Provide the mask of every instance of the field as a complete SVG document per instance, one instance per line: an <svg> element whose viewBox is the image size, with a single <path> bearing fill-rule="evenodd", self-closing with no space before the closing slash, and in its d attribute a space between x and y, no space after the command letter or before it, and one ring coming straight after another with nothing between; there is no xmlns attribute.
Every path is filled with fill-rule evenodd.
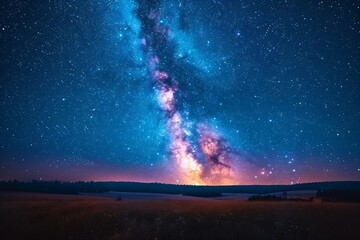
<svg viewBox="0 0 360 240"><path fill-rule="evenodd" d="M153 239L360 239L360 204L311 202L250 202L242 200L223 200L194 198L162 199L119 199L90 196L57 195L29 193L4 193L0 194L0 238L4 240L11 239Z"/></svg>

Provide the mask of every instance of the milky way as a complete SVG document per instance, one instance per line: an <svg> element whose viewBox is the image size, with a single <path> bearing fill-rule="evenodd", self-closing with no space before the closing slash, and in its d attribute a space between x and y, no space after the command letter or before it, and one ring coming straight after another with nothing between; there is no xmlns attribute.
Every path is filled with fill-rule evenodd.
<svg viewBox="0 0 360 240"><path fill-rule="evenodd" d="M160 23L160 13L158 3L151 3L148 1L140 4L137 10L142 26L142 35L141 42L147 61L148 70L154 85L154 90L156 91L158 103L163 112L166 119L166 123L170 138L169 153L178 175L178 181L195 184L218 184L235 182L237 170L235 165L238 157L223 138L220 133L211 128L207 123L198 123L191 120L188 112L179 110L177 106L186 104L186 102L179 100L178 96L182 95L181 89L178 86L178 82L164 66L162 62L164 58L173 58L166 51L171 40L171 30Z"/></svg>

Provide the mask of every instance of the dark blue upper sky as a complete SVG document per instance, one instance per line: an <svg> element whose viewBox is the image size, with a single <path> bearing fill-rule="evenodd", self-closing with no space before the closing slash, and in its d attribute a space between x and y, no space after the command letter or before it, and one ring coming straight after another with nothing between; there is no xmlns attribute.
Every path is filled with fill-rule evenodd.
<svg viewBox="0 0 360 240"><path fill-rule="evenodd" d="M360 1L217 1L213 0L195 1L158 1L161 23L169 29L172 37L165 47L170 60L164 65L178 81L182 94L179 103L192 119L207 122L221 132L234 149L246 157L246 162L261 170L247 173L257 182L262 169L272 173L260 182L277 183L347 179L360 180L360 76L359 71L360 41ZM141 22L134 10L145 1L106 0L92 1L4 1L0 8L0 99L1 112L0 125L0 179L16 178L21 179L112 180L168 181L168 137L163 114L158 106L141 47Z"/></svg>

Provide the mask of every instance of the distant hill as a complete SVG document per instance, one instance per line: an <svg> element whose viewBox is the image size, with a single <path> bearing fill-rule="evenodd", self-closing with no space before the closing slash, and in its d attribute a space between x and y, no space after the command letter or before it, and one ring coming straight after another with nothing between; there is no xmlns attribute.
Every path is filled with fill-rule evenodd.
<svg viewBox="0 0 360 240"><path fill-rule="evenodd" d="M77 194L80 192L106 192L110 191L127 192L161 193L172 194L181 194L195 196L201 196L206 197L219 196L223 193L237 193L260 194L267 194L277 192L308 190L315 190L321 193L332 191L333 192L360 192L360 181L319 182L288 185L243 185L221 186L206 186L180 185L156 183L124 182L72 182L50 181L39 181L23 182L15 180L5 181L0 182L0 191L12 191L35 192L48 193L71 194Z"/></svg>

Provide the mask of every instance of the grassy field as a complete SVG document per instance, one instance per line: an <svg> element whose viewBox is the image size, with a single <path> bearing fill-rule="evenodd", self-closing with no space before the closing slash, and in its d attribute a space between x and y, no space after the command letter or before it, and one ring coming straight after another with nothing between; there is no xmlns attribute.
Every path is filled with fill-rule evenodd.
<svg viewBox="0 0 360 240"><path fill-rule="evenodd" d="M96 197L23 193L0 193L0 238L4 240L11 239L153 239L360 239L360 204L353 204L310 202L253 202L234 200L120 200Z"/></svg>

